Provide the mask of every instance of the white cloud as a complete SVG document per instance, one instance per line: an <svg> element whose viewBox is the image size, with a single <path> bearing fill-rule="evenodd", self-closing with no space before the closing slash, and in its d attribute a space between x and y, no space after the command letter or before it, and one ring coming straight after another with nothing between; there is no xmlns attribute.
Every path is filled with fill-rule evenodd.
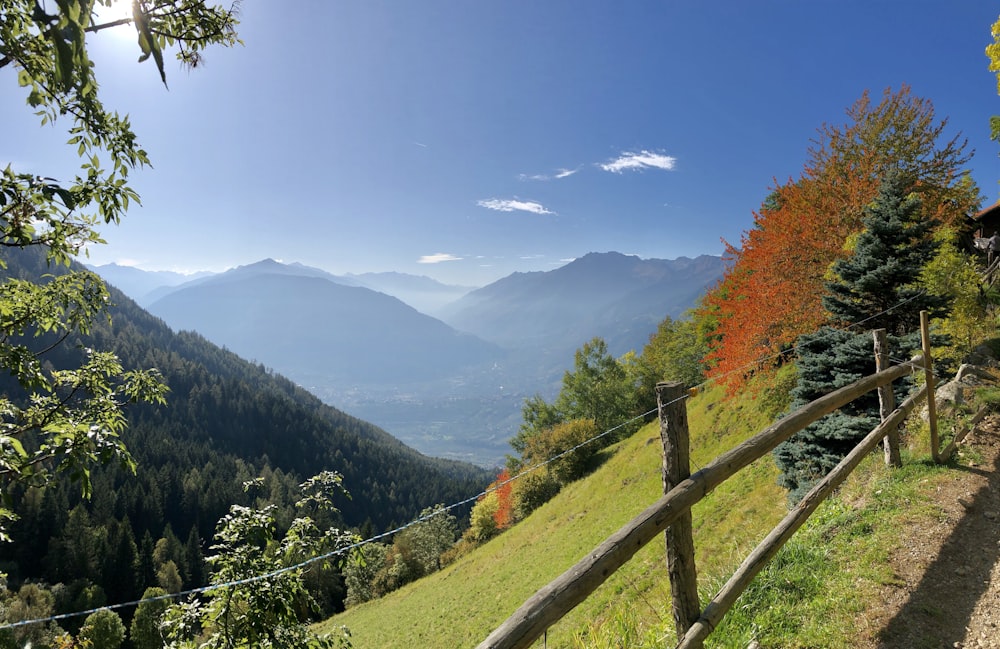
<svg viewBox="0 0 1000 649"><path fill-rule="evenodd" d="M533 201L523 201L515 199L497 199L481 200L477 202L478 205L492 210L505 212L520 211L524 211L540 215L555 214L555 212L548 210L541 204Z"/></svg>
<svg viewBox="0 0 1000 649"><path fill-rule="evenodd" d="M599 165L603 170L615 173L621 173L626 170L640 170L648 168L653 168L665 170L672 170L677 162L675 157L642 149L639 153L626 152L621 154L617 159Z"/></svg>
<svg viewBox="0 0 1000 649"><path fill-rule="evenodd" d="M558 168L552 175L540 174L528 175L530 174L519 174L518 178L522 181L547 181L555 179L562 179L571 176L579 171L579 166L575 169Z"/></svg>
<svg viewBox="0 0 1000 649"><path fill-rule="evenodd" d="M434 254L421 256L416 263L425 264L435 264L444 262L461 260L463 258L447 253L436 253Z"/></svg>

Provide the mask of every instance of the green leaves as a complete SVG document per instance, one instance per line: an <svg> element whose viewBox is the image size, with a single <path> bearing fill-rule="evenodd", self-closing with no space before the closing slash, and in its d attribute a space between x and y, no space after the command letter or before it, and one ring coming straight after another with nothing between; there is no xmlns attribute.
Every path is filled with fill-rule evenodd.
<svg viewBox="0 0 1000 649"><path fill-rule="evenodd" d="M94 227L98 221L117 223L138 196L127 184L131 170L150 164L147 153L139 144L128 119L104 108L98 96L99 88L87 50L87 34L100 32L109 25L91 25L92 2L85 0L57 0L53 15L33 0L12 0L0 16L0 68L11 63L18 68L18 85L28 90L26 99L44 124L67 118L71 120L69 145L74 147L81 160L80 174L69 183L51 179L39 184L34 177L7 170L0 193L8 198L0 214L0 219L9 222L15 211L23 213L23 224L40 217L48 227L45 237L37 237L23 228L12 231L14 242L6 241L7 245L49 245L57 262L81 252L87 244L102 242ZM204 49L213 44L231 45L236 43L237 5L227 9L194 0L151 2L133 1L133 18L142 60L153 58L162 81L166 84L163 50L176 45L178 58L184 65L196 65Z"/></svg>
<svg viewBox="0 0 1000 649"><path fill-rule="evenodd" d="M41 485L56 473L65 473L79 482L83 496L91 495L90 465L116 461L133 472L136 467L120 436L126 424L123 408L129 402L164 403L167 390L156 370L124 370L114 353L84 350L79 366L72 368L55 369L46 360L47 355L70 334L87 332L95 318L103 314L108 297L106 287L96 275L86 271L47 277L42 283L10 279L0 285L0 363L18 383L25 396L0 398L0 486L15 483Z"/></svg>
<svg viewBox="0 0 1000 649"><path fill-rule="evenodd" d="M614 358L608 350L606 342L601 337L594 337L575 352L574 370L564 372L561 390L554 403L549 404L539 395L526 399L522 411L523 422L510 445L526 459L535 439L550 435L553 428L575 419L592 421L598 433L616 429L617 435L604 437L600 443L594 445L595 450L635 432L642 423L638 421L629 421L637 412L638 402L637 391L640 381L639 368L634 354L627 354L620 359ZM546 458L535 457L535 462Z"/></svg>
<svg viewBox="0 0 1000 649"><path fill-rule="evenodd" d="M69 119L67 146L74 147L81 163L76 177L59 179L18 172L9 164L0 174L0 249L41 248L49 265L70 266L73 257L104 241L97 230L98 223L118 223L139 195L128 185L130 171L150 164L147 153L139 144L128 117L106 109L98 97L99 88L89 56L87 38L110 25L92 25L94 0L6 0L0 13L0 67L15 66L18 85L26 90L26 101L43 125ZM75 334L87 332L94 318L103 313L109 296L102 282L90 273L71 273L27 280L7 278L0 283L0 367L10 372L17 385L17 393L0 396L0 491L8 495L11 484L42 484L60 471L78 480L85 497L91 490L89 468L96 463L117 461L133 471L136 466L119 436L125 425L124 406L131 402L163 403L167 390L156 370L125 370L113 353L78 349L76 366L52 366L52 352ZM152 57L165 84L162 49L176 45L181 63L195 62L201 50L213 44L231 45L237 42L235 8L208 7L200 0L133 0L133 15L143 59ZM0 527L11 514L0 508ZM0 269L8 268L0 257Z"/></svg>
<svg viewBox="0 0 1000 649"><path fill-rule="evenodd" d="M991 35L994 41L985 48L985 53L989 61L988 69L996 74L997 82L997 91L1000 95L1000 18L991 27ZM990 121L991 139L1000 142L1000 116L995 115L990 117Z"/></svg>
<svg viewBox="0 0 1000 649"><path fill-rule="evenodd" d="M993 41L985 49L985 53L990 62L988 68L992 72L996 73L997 77L997 92L1000 93L1000 19L991 25L991 34Z"/></svg>
<svg viewBox="0 0 1000 649"><path fill-rule="evenodd" d="M206 601L191 600L171 607L164 616L163 627L171 649L221 649L240 646L250 646L262 649L351 647L346 634L340 637L318 636L312 633L299 612L317 610L317 604L304 584L307 567L302 563L347 546L356 540L354 536L333 528L321 532L310 517L296 517L283 537L277 535L276 507L270 505L258 509L235 505L219 522L212 550L217 553L208 559L213 569L212 584L218 587L208 592ZM317 489L329 496L329 487L346 495L341 486L342 476L334 472L323 472L299 486L305 496L299 503L332 510L332 502L325 496L316 499ZM331 560L339 566L345 561L341 557Z"/></svg>
<svg viewBox="0 0 1000 649"><path fill-rule="evenodd" d="M163 58L159 43L150 30L149 17L138 1L134 0L132 4L133 22L138 35L138 44L142 53L137 62L142 62L148 59L152 54L162 81L166 87L166 77L163 65Z"/></svg>

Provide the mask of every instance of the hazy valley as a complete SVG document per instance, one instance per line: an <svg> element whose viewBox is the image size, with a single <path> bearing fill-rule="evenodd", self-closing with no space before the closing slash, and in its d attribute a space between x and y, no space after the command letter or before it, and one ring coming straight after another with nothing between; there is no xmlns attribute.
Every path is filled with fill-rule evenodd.
<svg viewBox="0 0 1000 649"><path fill-rule="evenodd" d="M329 404L378 425L420 452L490 466L498 464L510 450L508 441L520 422L523 401L537 393L549 398L556 392L563 372L572 365L574 350L595 336L603 337L614 355L641 349L664 316L678 317L723 274L722 258L708 256L671 260L645 259L614 253L591 253L551 272L516 273L479 289L443 285L425 277L391 273L339 276L299 264L283 264L270 259L182 282L181 277L116 266L94 268L110 283L129 293L175 330L191 330L253 362L260 363L288 377Z"/></svg>

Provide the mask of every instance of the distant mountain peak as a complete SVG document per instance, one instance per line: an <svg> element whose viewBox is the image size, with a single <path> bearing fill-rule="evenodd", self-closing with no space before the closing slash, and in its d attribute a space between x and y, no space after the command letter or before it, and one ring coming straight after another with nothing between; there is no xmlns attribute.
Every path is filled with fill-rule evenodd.
<svg viewBox="0 0 1000 649"><path fill-rule="evenodd" d="M710 286L717 282L724 270L724 262L720 257L702 256L694 261L684 256L674 260L642 258L614 252L590 252L563 266L547 272L515 273L471 293L449 306L441 317L459 331L466 331L507 348L516 349L532 345L547 352L555 350L571 354L574 349L596 335L603 336L615 353L641 349L664 316L679 317Z"/></svg>
<svg viewBox="0 0 1000 649"><path fill-rule="evenodd" d="M598 252L591 251L576 260L606 258L628 258L641 259L636 255L627 255L616 251Z"/></svg>
<svg viewBox="0 0 1000 649"><path fill-rule="evenodd" d="M279 267L286 268L290 266L282 263L272 258L268 257L259 261L244 265L237 266L236 268L229 270L250 269L263 269Z"/></svg>

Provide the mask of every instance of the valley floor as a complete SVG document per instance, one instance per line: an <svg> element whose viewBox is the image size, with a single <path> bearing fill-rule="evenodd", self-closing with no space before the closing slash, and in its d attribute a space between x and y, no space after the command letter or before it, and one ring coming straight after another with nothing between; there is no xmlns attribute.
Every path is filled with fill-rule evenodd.
<svg viewBox="0 0 1000 649"><path fill-rule="evenodd" d="M939 480L928 482L936 508L936 519L916 518L900 533L902 541L890 558L895 582L883 587L881 609L870 611L866 626L862 624L858 646L884 649L979 648L1000 649L1000 415L991 415L978 426L962 449L959 462Z"/></svg>

